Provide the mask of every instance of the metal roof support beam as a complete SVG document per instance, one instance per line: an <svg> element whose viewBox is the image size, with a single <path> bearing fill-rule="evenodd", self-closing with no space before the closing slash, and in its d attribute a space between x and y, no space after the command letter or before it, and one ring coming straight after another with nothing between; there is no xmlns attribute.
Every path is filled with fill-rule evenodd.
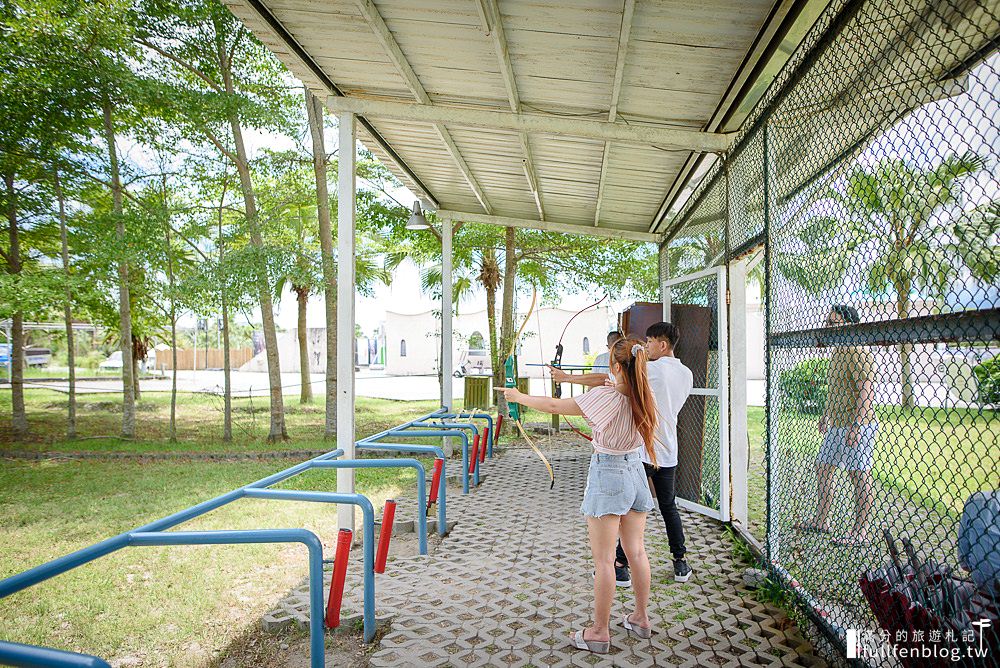
<svg viewBox="0 0 1000 668"><path fill-rule="evenodd" d="M661 236L643 232L623 230L608 228L597 228L587 225L577 225L536 220L447 210L439 210L435 213L439 219L446 221L456 221L503 226L568 234L651 243L657 243L661 242Z"/></svg>
<svg viewBox="0 0 1000 668"><path fill-rule="evenodd" d="M623 76L635 5L635 0L624 0L623 13L619 36L616 60L616 67L613 82L611 102L608 118L609 122L614 123L617 118L617 110L622 86ZM604 186L609 159L610 142L604 141L597 199L595 210L594 227L599 225Z"/></svg>
<svg viewBox="0 0 1000 668"><path fill-rule="evenodd" d="M521 110L521 105L511 62L508 45L503 27L502 18L496 0L477 0L484 26L485 33L491 37L499 63L506 90L511 111L518 114ZM523 166L528 184L533 196L541 220L545 219L544 211L540 189L534 166L529 140L525 133L520 133L520 142L524 157Z"/></svg>
<svg viewBox="0 0 1000 668"><path fill-rule="evenodd" d="M648 146L652 145L711 153L725 152L732 145L734 133L713 133L655 126L619 123L535 114L515 113L482 109L451 107L332 96L327 102L328 107L337 113L348 112L374 117L417 122L450 124L467 127L586 138L628 144Z"/></svg>
<svg viewBox="0 0 1000 668"><path fill-rule="evenodd" d="M422 85L372 0L355 0L356 5L398 71L420 104L430 106L432 103L426 91ZM449 132L443 125L432 121L442 141L480 203L489 214L493 209Z"/></svg>

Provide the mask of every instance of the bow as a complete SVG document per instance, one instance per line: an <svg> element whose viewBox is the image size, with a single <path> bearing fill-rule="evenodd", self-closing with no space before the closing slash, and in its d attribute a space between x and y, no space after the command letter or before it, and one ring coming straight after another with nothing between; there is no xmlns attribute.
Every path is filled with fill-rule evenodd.
<svg viewBox="0 0 1000 668"><path fill-rule="evenodd" d="M551 363L552 367L560 368L561 366L563 352L564 348L562 343L569 326L575 318L591 308L596 307L606 299L608 295L606 294L601 299L577 311L567 322L556 345L556 350L555 355ZM555 383L553 394L553 398L561 398L562 392L562 383Z"/></svg>
<svg viewBox="0 0 1000 668"><path fill-rule="evenodd" d="M517 375L517 361L515 353L516 345L524 330L536 305L537 295L537 290L533 287L532 301L529 310L516 334L512 339L510 351L504 363L505 383L505 388L516 388ZM545 456L537 447L525 431L520 419L520 406L513 402L508 402L508 417L512 420L521 436L546 466L550 479L550 489L554 488L554 473L551 465Z"/></svg>
<svg viewBox="0 0 1000 668"><path fill-rule="evenodd" d="M575 318L584 312L602 303L608 296L606 293L600 300L584 307L575 313L567 322L556 345L556 350L555 355L551 363L552 367L561 368L562 357L564 348L562 343L569 326ZM563 415L562 418L571 429L580 436L591 442L591 437L587 435L580 430L569 420L567 416ZM553 398L561 398L562 394L562 382L555 382L553 390Z"/></svg>

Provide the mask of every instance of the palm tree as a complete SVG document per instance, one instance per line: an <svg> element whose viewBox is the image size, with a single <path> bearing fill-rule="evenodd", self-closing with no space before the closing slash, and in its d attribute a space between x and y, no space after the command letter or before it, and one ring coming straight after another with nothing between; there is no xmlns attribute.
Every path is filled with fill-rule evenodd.
<svg viewBox="0 0 1000 668"><path fill-rule="evenodd" d="M823 199L836 205L838 214L814 216L794 235L805 252L777 254L776 265L783 275L813 294L841 283L851 263L869 263L864 279L867 290L875 294L893 293L897 317L901 319L911 316L911 295L915 291L940 300L964 268L980 281L995 281L1000 263L996 246L998 227L996 202L968 211L958 211L962 180L986 167L985 159L972 153L952 156L925 170L898 159L885 159L872 166L854 167L843 180L841 187L827 191ZM902 406L912 407L914 395L910 355L912 344L900 344Z"/></svg>
<svg viewBox="0 0 1000 668"><path fill-rule="evenodd" d="M476 289L475 279L478 272L474 268L463 263L458 263L453 268L452 303L453 310L457 316L460 302L472 296ZM421 268L419 273L421 291L435 299L441 299L442 279L441 265L431 265Z"/></svg>
<svg viewBox="0 0 1000 668"><path fill-rule="evenodd" d="M717 265L725 261L726 243L723 229L708 230L671 246L668 250L668 265L671 277L679 276ZM696 297L691 291L690 284L680 284L672 288L672 300L682 304L684 300ZM764 281L763 264L759 263L748 272L747 277L750 282L756 283L760 290L763 299Z"/></svg>

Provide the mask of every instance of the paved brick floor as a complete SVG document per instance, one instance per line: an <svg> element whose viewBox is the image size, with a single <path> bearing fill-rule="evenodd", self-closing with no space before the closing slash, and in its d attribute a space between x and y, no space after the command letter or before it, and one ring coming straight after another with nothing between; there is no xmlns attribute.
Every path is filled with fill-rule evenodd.
<svg viewBox="0 0 1000 668"><path fill-rule="evenodd" d="M568 648L568 633L588 622L592 603L592 570L584 520L579 512L590 451L570 438L539 439L556 470L556 484L552 491L544 467L530 450L513 447L485 465L488 475L481 487L465 497L449 489L449 518L458 524L430 557L406 556L395 558L377 581L377 617L391 619L391 626L371 660L371 666L826 666L781 611L753 599L741 579L743 567L734 561L731 544L718 523L692 513L683 513L690 561L696 573L688 583L675 584L663 526L659 516L651 513L647 543L653 564L651 616L655 631L651 640L632 639L620 626L613 629L611 655L603 657ZM280 604L276 612L306 619L304 586ZM360 583L355 565L349 577L344 615L360 612ZM630 610L631 590L619 590L612 617L613 625ZM403 510L396 516L409 517L411 512Z"/></svg>

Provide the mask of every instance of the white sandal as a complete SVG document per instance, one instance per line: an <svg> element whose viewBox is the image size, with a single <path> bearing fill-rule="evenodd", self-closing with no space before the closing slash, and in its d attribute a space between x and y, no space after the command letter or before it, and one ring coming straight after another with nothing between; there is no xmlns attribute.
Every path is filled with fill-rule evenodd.
<svg viewBox="0 0 1000 668"><path fill-rule="evenodd" d="M645 628L630 622L627 615L624 615L622 621L622 626L628 631L635 634L639 639L650 639L652 634L652 628Z"/></svg>
<svg viewBox="0 0 1000 668"><path fill-rule="evenodd" d="M596 641L584 639L584 630L580 630L571 635L571 637L574 648L591 652L597 654L608 654L610 649L610 641Z"/></svg>

